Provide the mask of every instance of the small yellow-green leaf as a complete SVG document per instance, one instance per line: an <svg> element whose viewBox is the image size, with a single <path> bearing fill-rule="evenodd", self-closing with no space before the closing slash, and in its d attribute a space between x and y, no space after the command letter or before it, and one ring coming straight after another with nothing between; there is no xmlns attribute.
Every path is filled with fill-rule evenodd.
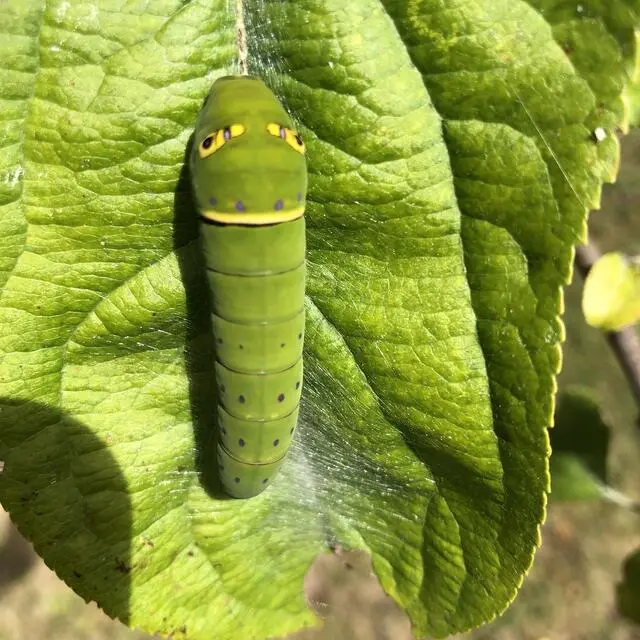
<svg viewBox="0 0 640 640"><path fill-rule="evenodd" d="M629 114L629 122L632 127L636 127L640 126L640 31L635 31L636 55L636 62L634 72L630 83L627 88L627 99Z"/></svg>
<svg viewBox="0 0 640 640"><path fill-rule="evenodd" d="M630 125L634 127L640 126L640 76L629 86L628 93L629 117Z"/></svg>
<svg viewBox="0 0 640 640"><path fill-rule="evenodd" d="M637 263L618 252L612 252L602 256L592 267L586 278L583 292L582 307L587 323L594 327L609 331L617 330L634 323L640 318L640 268Z"/></svg>

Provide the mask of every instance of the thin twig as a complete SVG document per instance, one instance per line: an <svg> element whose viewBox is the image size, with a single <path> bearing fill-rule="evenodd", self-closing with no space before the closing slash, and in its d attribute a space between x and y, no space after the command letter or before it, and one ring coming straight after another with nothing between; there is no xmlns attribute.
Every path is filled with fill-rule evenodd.
<svg viewBox="0 0 640 640"><path fill-rule="evenodd" d="M637 405L640 410L640 341L635 326L629 326L619 331L607 332L605 334L607 340L622 368L629 384ZM575 266L584 279L593 265L601 255L596 246L591 243L587 245L576 247Z"/></svg>
<svg viewBox="0 0 640 640"><path fill-rule="evenodd" d="M640 513L640 502L637 501L618 491L612 487L603 484L601 487L602 494L605 499L614 504L635 513Z"/></svg>
<svg viewBox="0 0 640 640"><path fill-rule="evenodd" d="M248 75L248 60L247 41L246 28L244 14L244 0L236 0L236 31L239 65L240 75Z"/></svg>

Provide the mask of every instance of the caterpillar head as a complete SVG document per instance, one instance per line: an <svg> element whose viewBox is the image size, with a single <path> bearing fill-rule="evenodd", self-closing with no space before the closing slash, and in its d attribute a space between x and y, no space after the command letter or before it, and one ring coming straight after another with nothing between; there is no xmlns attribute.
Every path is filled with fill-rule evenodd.
<svg viewBox="0 0 640 640"><path fill-rule="evenodd" d="M196 123L195 137L190 159L190 166L196 203L201 215L215 222L250 225L270 224L295 219L303 214L306 197L307 177L304 143L293 127L291 119L274 95L260 79L243 76L227 76L216 80L202 108Z"/></svg>

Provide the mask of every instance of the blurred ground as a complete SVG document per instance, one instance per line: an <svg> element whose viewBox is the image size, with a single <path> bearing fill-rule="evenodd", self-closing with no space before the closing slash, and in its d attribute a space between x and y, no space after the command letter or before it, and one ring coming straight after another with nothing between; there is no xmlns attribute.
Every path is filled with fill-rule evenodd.
<svg viewBox="0 0 640 640"><path fill-rule="evenodd" d="M640 629L621 620L615 612L614 593L625 555L640 545L640 517L606 503L551 504L543 535L543 545L515 603L496 622L469 634L458 636L458 640L640 640ZM2 513L0 520L0 640L142 640L150 637L128 629L104 615L93 603L88 605L47 569ZM612 428L609 481L620 490L640 500L640 429L636 425L638 414L618 366L601 335L583 322L579 306L580 286L576 282L567 290L565 320L567 335L560 386L577 383L591 387L601 400L605 417ZM295 640L411 640L407 620L383 593L370 573L370 564L365 556L337 554L323 559L308 578L307 590L312 600L325 602L314 607L328 619L324 630L297 633ZM640 130L624 139L622 164L617 186L605 188L602 211L591 214L590 235L603 251L618 249L640 254Z"/></svg>
<svg viewBox="0 0 640 640"><path fill-rule="evenodd" d="M133 633L121 624L110 619L94 604L88 605L50 571L35 554L30 544L25 541L11 524L5 512L0 514L0 527L2 542L0 553L0 640L140 640L149 636Z"/></svg>

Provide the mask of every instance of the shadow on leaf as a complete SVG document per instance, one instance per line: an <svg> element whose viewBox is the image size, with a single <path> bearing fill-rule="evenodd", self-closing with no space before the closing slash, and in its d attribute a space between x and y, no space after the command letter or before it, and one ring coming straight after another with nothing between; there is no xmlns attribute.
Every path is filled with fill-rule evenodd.
<svg viewBox="0 0 640 640"><path fill-rule="evenodd" d="M188 161L193 143L193 134L186 147L183 165L175 191L173 233L173 245L179 264L182 282L185 289L187 316L186 322L185 355L189 387L190 408L196 446L196 457L195 464L202 484L208 494L217 499L230 499L222 489L219 480L216 450L217 436L217 423L216 418L217 396L214 371L215 351L209 311L209 292L204 259L199 242L199 219L191 193L191 181Z"/></svg>
<svg viewBox="0 0 640 640"><path fill-rule="evenodd" d="M106 443L84 424L64 413L37 402L0 398L0 459L5 464L0 477L0 499L21 533L32 542L37 552L62 579L87 601L95 600L108 615L119 619L126 624L129 620L131 558L132 518L128 487L119 465ZM149 549L137 549L137 562L144 561L145 553L153 554L153 544L150 540Z"/></svg>

